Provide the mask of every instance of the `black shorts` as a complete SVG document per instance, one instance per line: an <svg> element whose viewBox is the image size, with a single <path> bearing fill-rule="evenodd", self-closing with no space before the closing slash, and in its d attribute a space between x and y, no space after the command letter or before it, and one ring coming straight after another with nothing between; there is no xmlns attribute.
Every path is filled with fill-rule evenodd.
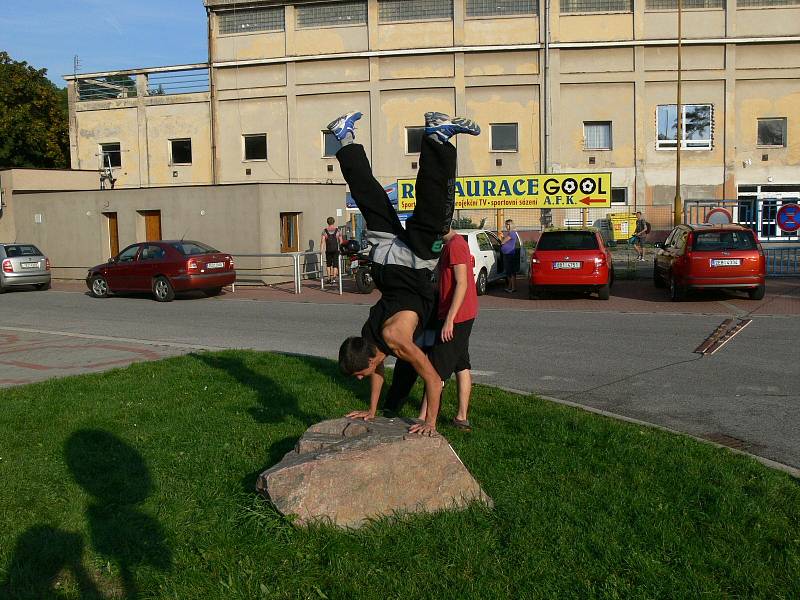
<svg viewBox="0 0 800 600"><path fill-rule="evenodd" d="M513 253L507 254L503 254L503 267L505 275L516 275L519 271L520 256L521 252L520 249L516 249Z"/></svg>
<svg viewBox="0 0 800 600"><path fill-rule="evenodd" d="M447 381L453 373L471 369L469 353L469 341L474 319L454 324L453 340L446 342L441 341L441 335L438 336L436 343L430 351L429 358L433 366L443 381Z"/></svg>
<svg viewBox="0 0 800 600"><path fill-rule="evenodd" d="M325 255L327 267L338 267L338 259L339 253L334 251L335 252L330 252L326 251Z"/></svg>

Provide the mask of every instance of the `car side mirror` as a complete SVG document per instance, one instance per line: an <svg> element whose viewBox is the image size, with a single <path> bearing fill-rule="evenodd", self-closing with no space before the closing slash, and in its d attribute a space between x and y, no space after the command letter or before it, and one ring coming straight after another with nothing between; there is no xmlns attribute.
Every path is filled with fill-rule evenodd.
<svg viewBox="0 0 800 600"><path fill-rule="evenodd" d="M112 264L116 262L117 262L117 258L115 257L110 257L107 262Z"/></svg>

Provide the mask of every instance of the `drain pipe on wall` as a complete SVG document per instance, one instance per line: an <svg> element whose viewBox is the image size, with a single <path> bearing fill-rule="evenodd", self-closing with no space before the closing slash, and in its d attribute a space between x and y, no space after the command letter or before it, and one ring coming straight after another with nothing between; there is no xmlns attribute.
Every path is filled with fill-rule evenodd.
<svg viewBox="0 0 800 600"><path fill-rule="evenodd" d="M215 54L214 50L212 24L212 12L210 8L206 6L207 16L208 56L209 82L210 103L209 105L211 148L211 175L212 185L218 184L217 177L216 134L215 122L216 124L215 89L215 80L213 64Z"/></svg>

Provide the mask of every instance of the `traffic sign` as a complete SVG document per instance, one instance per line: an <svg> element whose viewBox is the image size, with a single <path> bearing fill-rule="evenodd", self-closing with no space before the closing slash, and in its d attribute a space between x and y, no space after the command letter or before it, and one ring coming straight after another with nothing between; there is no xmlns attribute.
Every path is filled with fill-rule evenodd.
<svg viewBox="0 0 800 600"><path fill-rule="evenodd" d="M793 203L782 205L777 214L777 222L778 226L782 231L792 233L798 231L800 228L800 205Z"/></svg>
<svg viewBox="0 0 800 600"><path fill-rule="evenodd" d="M728 224L732 223L732 215L726 208L716 207L708 211L705 218L705 222L708 224Z"/></svg>

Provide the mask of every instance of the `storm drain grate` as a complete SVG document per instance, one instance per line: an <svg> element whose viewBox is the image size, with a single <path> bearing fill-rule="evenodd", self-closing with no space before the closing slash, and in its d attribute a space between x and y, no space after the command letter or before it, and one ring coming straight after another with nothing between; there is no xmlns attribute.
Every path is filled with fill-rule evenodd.
<svg viewBox="0 0 800 600"><path fill-rule="evenodd" d="M754 452L764 448L765 447L761 444L750 442L719 432L714 432L701 435L702 438L714 443L737 450L748 452Z"/></svg>
<svg viewBox="0 0 800 600"><path fill-rule="evenodd" d="M693 352L705 356L712 355L720 349L751 323L752 319L741 319L734 325L734 319L725 319Z"/></svg>

